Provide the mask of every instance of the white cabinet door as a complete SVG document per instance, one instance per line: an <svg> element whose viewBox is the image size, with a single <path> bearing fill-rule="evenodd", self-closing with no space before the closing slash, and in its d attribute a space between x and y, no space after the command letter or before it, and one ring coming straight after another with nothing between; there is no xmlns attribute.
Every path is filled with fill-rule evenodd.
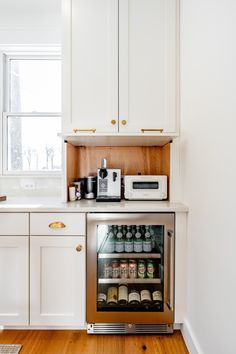
<svg viewBox="0 0 236 354"><path fill-rule="evenodd" d="M119 0L119 7L119 108L120 132L125 133L135 132L140 133L142 129L163 129L164 133L176 131L176 117L178 108L177 89L177 64L178 10L178 0ZM125 120L125 126L121 123Z"/></svg>
<svg viewBox="0 0 236 354"><path fill-rule="evenodd" d="M29 318L28 307L29 296L28 295L28 276L29 272L28 265L28 248L29 240L28 236L0 236L0 325L5 326L28 325Z"/></svg>
<svg viewBox="0 0 236 354"><path fill-rule="evenodd" d="M70 133L77 128L78 132L117 133L141 133L142 129L148 134L148 129L154 132L177 133L178 111L178 16L179 0L63 0L64 29L63 34L63 133Z"/></svg>
<svg viewBox="0 0 236 354"><path fill-rule="evenodd" d="M61 326L84 326L85 322L85 236L32 236L30 244L30 314L30 325Z"/></svg>
<svg viewBox="0 0 236 354"><path fill-rule="evenodd" d="M89 130L96 129L96 132L118 132L118 125L117 121L118 117L118 0L64 0L63 13L64 18L63 45L63 110L63 129L64 133L71 132L75 129Z"/></svg>

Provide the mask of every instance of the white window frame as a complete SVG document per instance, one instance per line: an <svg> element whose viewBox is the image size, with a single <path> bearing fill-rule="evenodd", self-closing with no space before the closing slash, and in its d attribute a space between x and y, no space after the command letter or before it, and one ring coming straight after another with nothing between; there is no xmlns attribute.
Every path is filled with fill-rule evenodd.
<svg viewBox="0 0 236 354"><path fill-rule="evenodd" d="M41 117L45 116L50 117L62 117L62 112L9 112L9 64L11 59L43 59L41 58L49 59L61 59L60 48L56 46L52 47L39 47L25 46L11 47L7 46L7 48L0 47L0 75L3 79L0 85L0 109L1 113L0 120L0 139L1 143L0 150L0 175L9 177L36 176L48 178L62 176L62 167L60 171L9 171L7 168L8 146L7 131L7 121L8 117L13 116L22 117L20 116ZM63 150L60 151L63 155Z"/></svg>

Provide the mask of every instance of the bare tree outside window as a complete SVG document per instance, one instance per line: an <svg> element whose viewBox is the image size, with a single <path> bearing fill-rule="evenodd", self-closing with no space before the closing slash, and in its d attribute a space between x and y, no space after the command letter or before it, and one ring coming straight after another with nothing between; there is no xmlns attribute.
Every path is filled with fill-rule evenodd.
<svg viewBox="0 0 236 354"><path fill-rule="evenodd" d="M11 172L49 172L61 170L61 141L57 134L61 132L61 119L60 115L61 107L61 61L57 58L43 56L32 58L33 57L18 58L17 55L7 60L9 69L8 72L9 77L7 81L10 87L6 88L9 93L8 97L9 101L6 105L10 113L6 115L6 120L7 152L7 171Z"/></svg>
<svg viewBox="0 0 236 354"><path fill-rule="evenodd" d="M21 124L21 120L15 118L13 124L11 124L9 134L10 134L10 138L15 140L15 144L11 146L10 155L11 165L13 170L21 170L23 166L22 157L22 137ZM13 95L11 98L11 102L10 104L13 109L14 110L18 109L16 110L20 111L21 104L20 93L19 70L19 66L17 62L16 62L10 71L10 90L12 91Z"/></svg>
<svg viewBox="0 0 236 354"><path fill-rule="evenodd" d="M49 161L50 163L50 169L54 170L53 169L53 163L54 153L55 151L53 146L47 146L46 144L45 148L46 154L46 169L49 169Z"/></svg>
<svg viewBox="0 0 236 354"><path fill-rule="evenodd" d="M57 135L60 131L61 118L57 116L43 116L45 117L24 116L16 117L8 116L7 120L9 128L17 122L20 121L22 139L21 140L21 151L22 171L61 171L61 140ZM19 143L18 139L15 139L15 136L11 135L10 130L8 132L8 145L10 151L15 151L15 158L19 157L18 156L17 148ZM11 159L8 162L8 171L15 171L11 163Z"/></svg>

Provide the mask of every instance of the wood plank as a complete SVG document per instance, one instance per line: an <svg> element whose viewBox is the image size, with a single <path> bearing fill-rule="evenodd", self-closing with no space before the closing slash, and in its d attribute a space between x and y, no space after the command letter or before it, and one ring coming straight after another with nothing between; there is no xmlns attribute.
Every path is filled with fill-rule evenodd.
<svg viewBox="0 0 236 354"><path fill-rule="evenodd" d="M67 187L77 178L78 174L78 149L72 145L68 143L67 143L66 147L67 161Z"/></svg>
<svg viewBox="0 0 236 354"><path fill-rule="evenodd" d="M162 149L161 147L144 147L138 146L132 147L128 146L124 147L118 147L114 146L110 147L106 147L78 147L78 157L79 161L78 168L78 177L83 177L87 175L95 174L96 176L97 170L101 164L101 159L106 157L107 161L107 168L121 168L122 175L135 175L139 173L148 175L161 173Z"/></svg>
<svg viewBox="0 0 236 354"><path fill-rule="evenodd" d="M0 343L5 344L23 344L20 354L72 354L76 353L83 354L105 354L109 353L136 354L189 354L180 331L175 331L173 335L91 335L87 335L86 331L72 330L2 330L0 333Z"/></svg>

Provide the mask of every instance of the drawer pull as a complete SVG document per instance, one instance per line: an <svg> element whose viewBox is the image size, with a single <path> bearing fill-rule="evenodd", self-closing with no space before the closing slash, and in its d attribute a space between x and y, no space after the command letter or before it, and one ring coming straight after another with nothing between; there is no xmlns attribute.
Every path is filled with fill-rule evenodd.
<svg viewBox="0 0 236 354"><path fill-rule="evenodd" d="M153 129L148 129L142 128L141 131L142 133L149 132L159 132L161 133L165 130L163 128Z"/></svg>
<svg viewBox="0 0 236 354"><path fill-rule="evenodd" d="M55 229L64 228L67 226L62 222L58 221L54 221L56 222L53 222L49 224L49 228Z"/></svg>
<svg viewBox="0 0 236 354"><path fill-rule="evenodd" d="M83 132L81 133L86 132L90 132L95 133L96 131L96 129L79 129L75 128L74 127L73 132L76 133Z"/></svg>
<svg viewBox="0 0 236 354"><path fill-rule="evenodd" d="M79 244L76 248L76 250L77 252L81 252L82 248L82 245Z"/></svg>

